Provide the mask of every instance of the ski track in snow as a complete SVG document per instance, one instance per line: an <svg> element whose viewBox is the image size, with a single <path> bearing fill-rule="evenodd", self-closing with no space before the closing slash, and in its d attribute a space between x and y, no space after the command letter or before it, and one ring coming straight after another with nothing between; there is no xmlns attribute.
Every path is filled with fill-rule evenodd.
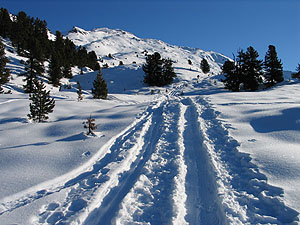
<svg viewBox="0 0 300 225"><path fill-rule="evenodd" d="M267 184L266 176L259 172L258 167L251 163L250 155L238 151L239 144L229 134L227 130L217 118L217 114L207 100L200 97L180 97L179 94L184 84L180 84L166 95L159 98L146 109L133 124L112 141L110 145L105 146L105 152L89 169L83 170L64 183L54 183L42 189L29 192L21 197L0 202L0 215L28 204L40 198L62 190L68 190L64 202L53 202L44 206L34 220L34 224L89 224L93 225L122 224L264 224L296 224L298 220L298 213L285 205L281 199L283 193L282 189Z"/></svg>

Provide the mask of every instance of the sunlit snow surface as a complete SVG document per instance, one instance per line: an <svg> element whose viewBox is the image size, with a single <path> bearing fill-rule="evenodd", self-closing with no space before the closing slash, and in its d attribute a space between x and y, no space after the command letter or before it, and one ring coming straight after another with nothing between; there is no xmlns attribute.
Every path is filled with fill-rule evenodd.
<svg viewBox="0 0 300 225"><path fill-rule="evenodd" d="M67 35L76 43L96 52L110 68L101 70L109 88L108 100L93 100L90 89L97 73L86 69L81 76L78 68L73 68L74 78L69 81L64 79L61 91L46 84L56 102L56 106L48 122L39 124L32 123L25 118L29 111L28 95L22 92L24 66L19 62L26 59L16 55L9 42L5 41L14 79L4 86L5 91L11 90L12 94L0 95L0 224L188 224L297 224L300 199L298 192L300 188L300 131L300 108L297 94L300 90L298 81L289 81L290 74L285 74L286 81L281 85L265 91L232 93L224 90L218 74L226 57L219 54L195 49L172 46L157 40L140 39L127 32L104 28L87 31L77 28ZM144 74L141 67L145 60L146 51L150 54L156 51L173 60L177 77L174 84L164 88L148 87L142 83ZM82 124L91 114L99 128L94 136L87 136ZM207 58L211 66L211 72L207 75L200 72L199 65L203 57ZM77 101L77 80L82 84L84 99L81 103ZM121 60L125 66L118 66ZM192 65L188 64L188 59L192 60Z"/></svg>

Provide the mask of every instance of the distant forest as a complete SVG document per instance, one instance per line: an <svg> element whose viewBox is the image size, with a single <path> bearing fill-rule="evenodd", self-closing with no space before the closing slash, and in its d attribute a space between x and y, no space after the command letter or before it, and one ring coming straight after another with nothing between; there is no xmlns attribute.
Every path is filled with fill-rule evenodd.
<svg viewBox="0 0 300 225"><path fill-rule="evenodd" d="M0 35L4 38L9 38L16 49L19 55L29 58L28 62L25 63L29 69L33 67L33 63L42 65L47 60L50 64L48 73L50 77L49 80L53 85L58 86L59 84L59 80L64 77L68 78L72 77L71 67L77 66L82 69L86 66L94 70L100 70L100 67L97 60L97 56L94 51L88 52L85 47L80 46L76 47L74 43L67 38L64 38L60 31L56 31L56 40L50 40L48 35L50 32L47 27L46 21L43 21L38 18L32 18L22 11L15 15L10 14L6 8L0 8ZM42 68L39 72L45 72Z"/></svg>

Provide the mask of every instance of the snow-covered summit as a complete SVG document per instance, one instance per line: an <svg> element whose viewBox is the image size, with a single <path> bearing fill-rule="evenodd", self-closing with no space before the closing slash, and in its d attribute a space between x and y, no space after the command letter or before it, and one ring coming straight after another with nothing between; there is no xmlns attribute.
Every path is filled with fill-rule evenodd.
<svg viewBox="0 0 300 225"><path fill-rule="evenodd" d="M200 63L203 58L207 59L213 73L219 73L221 65L229 58L219 53L213 52L207 52L197 48L179 47L180 46L171 45L160 40L152 39L143 39L138 37L131 33L119 29L99 28L88 31L78 27L74 27L66 36L73 41L78 46L84 46L89 51L95 51L98 57L102 59L102 63L111 66L118 65L121 60L125 64L143 64L147 54L151 54L158 51L164 58L170 58L175 62L174 66L192 69L196 70L200 68ZM192 65L188 64L188 60L192 61Z"/></svg>

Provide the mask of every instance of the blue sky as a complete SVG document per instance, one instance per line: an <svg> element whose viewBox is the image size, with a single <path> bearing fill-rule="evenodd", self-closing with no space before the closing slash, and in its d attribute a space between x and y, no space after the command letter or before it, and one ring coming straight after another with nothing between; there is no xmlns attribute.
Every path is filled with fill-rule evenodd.
<svg viewBox="0 0 300 225"><path fill-rule="evenodd" d="M160 39L168 43L183 46L195 47L218 52L230 57L240 49L245 49L251 45L259 52L261 60L265 55L269 44L275 44L279 57L282 61L285 70L294 70L300 61L300 31L299 27L300 19L300 0L188 0L88 0L82 1L74 0L0 0L0 6L8 9L8 11L15 14L23 10L30 16L46 20L49 28L53 31L59 30L65 32L76 26L86 29L105 27L122 29L133 33L139 37Z"/></svg>

